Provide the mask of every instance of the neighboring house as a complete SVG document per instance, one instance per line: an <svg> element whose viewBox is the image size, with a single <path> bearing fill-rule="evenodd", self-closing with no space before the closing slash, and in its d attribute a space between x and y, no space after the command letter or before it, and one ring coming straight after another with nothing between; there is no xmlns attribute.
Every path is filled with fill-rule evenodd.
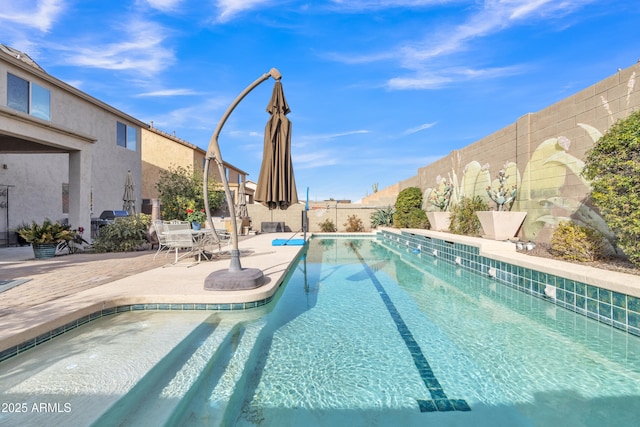
<svg viewBox="0 0 640 427"><path fill-rule="evenodd" d="M26 221L41 221L46 218L54 220L67 220L74 228L83 227L89 233L92 218L109 209L122 209L125 179L128 171L132 171L139 210L141 197L141 130L146 124L51 76L24 53L0 44L0 246L10 244L15 237L13 230Z"/></svg>
<svg viewBox="0 0 640 427"><path fill-rule="evenodd" d="M142 212L151 213L152 209L152 200L159 197L156 186L162 171L171 168L182 167L193 170L203 171L206 151L186 141L152 127L142 130ZM236 205L239 184L246 180L247 173L224 161L226 176ZM209 180L218 184L222 190L222 181L216 163L211 160ZM247 190L248 198L253 199L254 190ZM228 215L226 209L221 213Z"/></svg>

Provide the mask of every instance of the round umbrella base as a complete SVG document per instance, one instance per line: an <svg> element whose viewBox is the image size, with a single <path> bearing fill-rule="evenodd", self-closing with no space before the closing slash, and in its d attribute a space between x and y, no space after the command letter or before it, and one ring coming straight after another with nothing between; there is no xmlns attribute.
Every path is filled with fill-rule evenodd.
<svg viewBox="0 0 640 427"><path fill-rule="evenodd" d="M239 271L219 270L208 275L205 280L204 289L207 290L244 290L257 288L263 285L265 281L264 273L261 270L253 268L246 268Z"/></svg>

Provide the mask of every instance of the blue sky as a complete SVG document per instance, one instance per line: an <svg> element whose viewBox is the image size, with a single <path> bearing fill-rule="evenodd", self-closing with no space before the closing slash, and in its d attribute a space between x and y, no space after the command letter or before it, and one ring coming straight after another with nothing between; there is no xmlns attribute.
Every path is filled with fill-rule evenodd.
<svg viewBox="0 0 640 427"><path fill-rule="evenodd" d="M640 60L640 11L635 0L353 0L307 1L285 0L108 0L24 0L5 3L0 11L0 42L25 52L50 74L145 122L206 149L215 128L227 107L249 84L275 66L281 73L284 90L291 109L293 161L299 195L303 197L308 186L311 200L348 199L355 201L372 192L375 183L381 189L415 175L419 168L504 127L526 113L538 111ZM271 79L252 91L238 106L225 125L219 139L223 159L248 172L254 182L258 177L262 154L263 132L268 116L265 110L275 81Z"/></svg>

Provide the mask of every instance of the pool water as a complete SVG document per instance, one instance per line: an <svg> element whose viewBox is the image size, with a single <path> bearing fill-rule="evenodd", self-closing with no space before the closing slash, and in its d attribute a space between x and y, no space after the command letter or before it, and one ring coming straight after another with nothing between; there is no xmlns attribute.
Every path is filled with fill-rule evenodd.
<svg viewBox="0 0 640 427"><path fill-rule="evenodd" d="M267 306L242 312L131 312L101 319L0 364L0 394L2 402L27 403L28 413L0 413L1 425L101 425L350 426L485 426L635 426L640 416L640 339L427 255L373 239L313 238L273 301ZM32 410L32 404L58 404L47 415Z"/></svg>

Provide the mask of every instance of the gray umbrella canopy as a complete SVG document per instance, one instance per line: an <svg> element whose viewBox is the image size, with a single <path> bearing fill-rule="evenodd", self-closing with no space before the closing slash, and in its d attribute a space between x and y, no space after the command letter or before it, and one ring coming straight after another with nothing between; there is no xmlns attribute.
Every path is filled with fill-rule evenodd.
<svg viewBox="0 0 640 427"><path fill-rule="evenodd" d="M297 193L290 153L291 143L291 123L286 116L290 110L285 98L281 82L277 80L267 110L271 115L265 129L263 158L254 199L271 209L287 209L290 205L298 203Z"/></svg>
<svg viewBox="0 0 640 427"><path fill-rule="evenodd" d="M126 176L125 181L125 185L123 199L123 210L125 210L131 215L136 215L135 202L136 201L135 194L135 190L133 181L133 177L130 170L129 170Z"/></svg>

